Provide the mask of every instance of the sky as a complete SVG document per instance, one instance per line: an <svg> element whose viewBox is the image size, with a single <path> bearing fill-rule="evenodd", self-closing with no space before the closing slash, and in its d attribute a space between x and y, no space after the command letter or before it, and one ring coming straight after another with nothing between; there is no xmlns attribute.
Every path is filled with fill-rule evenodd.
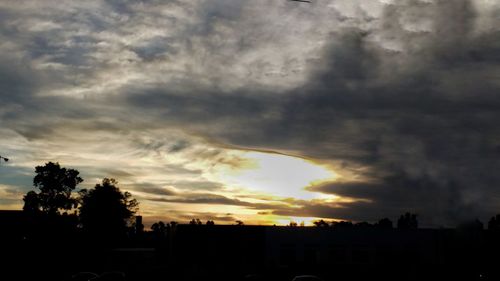
<svg viewBox="0 0 500 281"><path fill-rule="evenodd" d="M193 218L229 225L240 219L248 224L286 224L291 221L308 223L318 219L374 222L385 217L395 220L406 211L417 213L422 226L451 227L462 221L478 218L485 222L500 209L500 2L493 0L312 0L312 4L282 0L206 0L126 1L0 0L0 155L11 159L0 164L0 209L22 209L22 195L33 188L34 167L52 161L79 171L84 180L79 188L91 188L105 177L118 179L120 190L129 191L140 203L140 212L147 224L158 220L186 222Z"/></svg>

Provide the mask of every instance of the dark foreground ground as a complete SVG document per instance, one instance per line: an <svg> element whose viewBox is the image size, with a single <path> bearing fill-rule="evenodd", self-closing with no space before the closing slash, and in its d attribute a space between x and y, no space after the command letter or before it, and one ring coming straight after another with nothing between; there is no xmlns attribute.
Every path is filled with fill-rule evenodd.
<svg viewBox="0 0 500 281"><path fill-rule="evenodd" d="M500 233L483 230L413 230L403 231L395 229L352 229L338 230L315 228L213 226L209 227L181 225L163 233L144 233L140 236L130 237L120 242L112 239L103 240L101 236L90 239L73 230L44 231L41 227L36 235L26 237L20 232L0 231L1 257L0 280L52 280L56 281L73 280L72 276L80 272L91 272L101 275L107 272L115 272L97 280L173 280L177 281L220 280L260 280L291 281L296 275L315 275L326 281L351 280L500 280Z"/></svg>
<svg viewBox="0 0 500 281"><path fill-rule="evenodd" d="M67 244L65 250L59 246L52 246L46 245L40 248L22 249L10 249L3 251L2 274L1 280L77 280L71 277L80 272L92 272L100 275L107 272L115 272L115 276L123 274L123 279L109 277L96 280L211 280L262 280L291 281L296 275L315 275L326 281L343 280L500 280L498 273L500 264L466 264L460 263L429 266L415 263L405 257L395 264L368 264L358 265L348 264L314 265L299 264L291 265L268 266L217 264L216 260L209 261L205 264L189 263L180 264L173 260L167 260L163 253L151 248L131 248L107 250L80 249L73 251L66 251L72 248L72 244Z"/></svg>

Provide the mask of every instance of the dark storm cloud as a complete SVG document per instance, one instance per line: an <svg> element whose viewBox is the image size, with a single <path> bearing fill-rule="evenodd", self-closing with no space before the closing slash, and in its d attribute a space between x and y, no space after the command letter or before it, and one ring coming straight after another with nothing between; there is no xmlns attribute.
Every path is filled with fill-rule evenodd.
<svg viewBox="0 0 500 281"><path fill-rule="evenodd" d="M442 178L436 179L426 175L415 177L403 174L390 176L379 183L350 182L346 183L332 183L316 186L311 189L323 193L339 195L350 198L362 199L351 203L341 203L339 208L330 208L321 204L305 204L301 211L313 213L318 212L326 217L347 217L353 220L369 220L374 221L383 216L391 215L393 219L404 209L418 213L427 226L440 226L444 222L449 222L470 216L471 212L475 212L480 208L482 203L475 200L468 202L464 201L465 194L461 194L468 189L458 183Z"/></svg>
<svg viewBox="0 0 500 281"><path fill-rule="evenodd" d="M2 88L0 88L0 99L2 104L19 103L24 100L23 98L29 97L33 92L36 87L36 77L32 71L27 67L25 67L14 60L9 59L3 56L0 62L0 83L2 84ZM4 116L5 118L14 117L13 114L9 116Z"/></svg>
<svg viewBox="0 0 500 281"><path fill-rule="evenodd" d="M149 61L162 56L166 53L171 53L175 54L177 52L176 48L168 44L168 38L158 37L153 38L142 44L142 46L137 47L133 50L142 60Z"/></svg>
<svg viewBox="0 0 500 281"><path fill-rule="evenodd" d="M296 95L289 105L285 123L291 123L303 143L308 156L335 158L370 168L370 173L360 173L367 177L367 182L333 184L317 187L319 191L357 198L370 199L373 203L359 202L336 208L319 204L306 205L303 209L304 215L355 219L368 218L373 212L395 216L408 208L421 214L429 224L452 223L468 217L484 217L499 210L492 206L498 205L500 176L495 172L500 166L498 151L499 128L495 121L499 118L500 101L498 80L492 78L499 70L497 57L500 53L496 47L500 42L500 33L474 34L475 13L469 1L438 1L434 4L424 4L413 1L387 7L385 22L394 26L388 31L392 37L415 40L418 44L410 54L396 53L375 47L370 41L370 34L363 31L351 30L328 50L326 69L321 71L313 82ZM434 31L424 35L405 30L395 22L403 23L402 14L413 8L415 12L432 13ZM317 141L324 141L324 145L314 146ZM284 215L291 212L276 212Z"/></svg>
<svg viewBox="0 0 500 281"><path fill-rule="evenodd" d="M207 204L228 205L233 205L240 206L247 205L247 203L236 199L231 199L221 195L209 194L190 194L183 198L167 198L163 197L159 198L150 198L149 200L160 202L178 203L197 204Z"/></svg>
<svg viewBox="0 0 500 281"><path fill-rule="evenodd" d="M286 149L298 149L308 156L341 160L357 165L368 166L370 171L361 174L368 179L360 188L348 184L329 190L335 194L370 199L372 203L359 203L347 204L341 208L321 205L306 205L307 215L353 218L365 217L377 210L385 210L388 215L394 216L408 208L421 213L429 223L454 223L469 216L483 217L498 210L490 208L498 203L500 178L495 171L500 167L498 153L500 130L495 120L499 119L500 99L498 95L498 65L500 33L496 31L480 34L474 33L475 13L470 1L441 1L425 4L413 0L387 6L382 25L386 28L381 35L396 38L403 47L402 51L396 52L373 43L373 33L357 29L344 29L326 51L323 60L318 62L322 67L312 78L311 82L285 98L280 105L273 105L260 96L250 99L245 96L223 97L183 98L154 95L155 104L169 104L181 110L172 112L193 121L214 122L221 117L241 115L239 122L246 124L245 117L251 115L258 125L245 127L249 131L236 134L230 131L218 136L239 145L258 146ZM411 12L428 16L433 22L431 31L417 32L408 29L416 19L407 19L406 14ZM268 110L283 113L278 120L266 120Z"/></svg>
<svg viewBox="0 0 500 281"><path fill-rule="evenodd" d="M213 191L222 190L224 187L221 183L205 181L175 181L177 182L173 183L177 188L185 190L196 190Z"/></svg>
<svg viewBox="0 0 500 281"><path fill-rule="evenodd" d="M496 172L499 166L500 129L496 123L500 116L499 80L500 31L476 32L477 15L470 0L425 2L405 1L387 5L379 24L381 29L367 30L351 27L334 32L332 42L324 51L323 57L310 63L314 70L307 84L284 95L278 95L247 89L228 94L205 89L205 94L193 95L159 88L128 94L127 105L151 110L172 124L181 124L201 134L232 145L298 151L305 156L344 162L345 167L369 167L358 172L366 182L333 185L327 189L317 189L323 192L372 200L344 205L340 207L310 204L304 207L305 215L350 218L364 218L375 212L393 217L409 208L418 212L430 223L454 223L469 216L484 217L498 210L491 208L499 203L500 193L497 188L500 178ZM429 21L428 30L414 30L421 22L423 17ZM192 201L218 202L221 198L193 198ZM392 41L399 46L395 49L384 46Z"/></svg>
<svg viewBox="0 0 500 281"><path fill-rule="evenodd" d="M236 199L229 198L223 195L211 194L189 193L186 192L182 194L173 194L179 196L165 197L146 198L149 200L159 202L173 203L192 204L204 204L219 205L240 206L247 207L251 209L263 210L276 208L286 205L281 203L274 204L270 203L253 203Z"/></svg>
<svg viewBox="0 0 500 281"><path fill-rule="evenodd" d="M261 96L254 96L253 92L244 91L232 94L225 94L209 89L195 88L180 92L167 92L159 87L151 89L145 89L129 90L130 94L127 97L127 102L131 105L158 111L167 117L171 117L185 121L203 121L212 122L216 119L220 119L230 117L243 117L252 114L257 117L268 112L276 102L276 98ZM204 90L204 94L191 95L188 91L200 92Z"/></svg>
<svg viewBox="0 0 500 281"><path fill-rule="evenodd" d="M160 187L153 184L145 183L141 183L143 184L134 184L134 191L137 191L156 195L171 196L177 195L177 192L167 187Z"/></svg>
<svg viewBox="0 0 500 281"><path fill-rule="evenodd" d="M1 126L2 129L10 129L30 140L44 138L53 134L56 128L68 120L72 120L89 118L92 114L92 109L88 104L75 102L74 100L67 97L42 97L37 95L41 89L47 86L51 80L51 75L46 73L40 73L28 64L24 64L13 58L9 58L9 53L0 55L0 100L1 106L0 110Z"/></svg>

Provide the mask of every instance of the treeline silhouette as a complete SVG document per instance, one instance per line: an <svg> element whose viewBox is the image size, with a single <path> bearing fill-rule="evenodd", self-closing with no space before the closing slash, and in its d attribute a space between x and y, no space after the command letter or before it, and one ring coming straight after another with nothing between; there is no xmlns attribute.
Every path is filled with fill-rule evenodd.
<svg viewBox="0 0 500 281"><path fill-rule="evenodd" d="M121 191L115 179L105 178L90 189L76 190L83 181L77 170L62 167L57 163L49 162L35 168L34 190L25 193L23 212L0 211L0 240L3 244L4 256L9 257L3 264L5 280L197 280L201 279L234 280L291 280L295 275L314 274L328 280L363 280L370 278L389 280L451 279L482 280L495 280L500 277L497 265L500 260L500 214L491 217L484 231L484 224L477 219L459 224L455 229L420 229L417 214L409 212L402 214L395 223L388 218L383 218L374 223L362 222L317 220L312 228L292 222L287 226L251 226L238 219L231 225L216 225L214 221L195 218L184 224L174 221L153 223L146 232L140 216L136 216L139 204L130 193Z"/></svg>
<svg viewBox="0 0 500 281"><path fill-rule="evenodd" d="M110 178L105 178L90 189L82 189L76 192L77 186L84 181L79 175L79 171L62 167L57 163L49 162L44 165L36 167L33 182L35 189L26 193L23 198L24 204L22 213L4 212L0 215L0 224L3 217L15 216L15 222L6 229L2 229L0 237L11 259L6 263L8 268L12 270L20 265L29 265L31 270L17 271L10 272L15 276L10 276L11 280L28 280L35 277L42 280L57 279L62 280L71 272L81 271L81 267L86 268L90 271L106 271L101 266L105 253L116 247L129 246L134 237L139 236L143 229L142 224L134 223L134 216L138 210L138 203L129 192L123 192L119 189L117 180Z"/></svg>
<svg viewBox="0 0 500 281"><path fill-rule="evenodd" d="M121 192L115 179L111 178L104 178L101 183L97 183L93 189L81 189L74 197L73 192L83 180L79 175L79 171L62 167L57 163L49 162L42 166L36 166L33 184L39 191L30 191L23 197L24 203L23 210L29 217L52 223L49 229L61 224L61 227L70 225L82 231L85 236L93 242L103 245L113 246L126 237L127 233L142 226L130 227L131 220L138 209L139 202L128 192ZM43 227L44 231L48 229Z"/></svg>

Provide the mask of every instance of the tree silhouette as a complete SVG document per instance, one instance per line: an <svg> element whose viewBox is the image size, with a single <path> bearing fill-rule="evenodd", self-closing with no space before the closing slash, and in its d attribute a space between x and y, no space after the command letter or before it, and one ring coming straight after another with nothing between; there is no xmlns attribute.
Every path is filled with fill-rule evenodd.
<svg viewBox="0 0 500 281"><path fill-rule="evenodd" d="M215 223L213 220L207 220L206 225L212 226L216 224Z"/></svg>
<svg viewBox="0 0 500 281"><path fill-rule="evenodd" d="M201 225L203 224L199 218L196 218L192 219L189 223L189 225Z"/></svg>
<svg viewBox="0 0 500 281"><path fill-rule="evenodd" d="M60 167L59 163L48 162L43 166L36 166L35 171L36 175L33 181L34 186L40 189L40 192L31 191L26 194L23 199L25 203L23 209L24 210L30 212L40 212L51 215L60 214L60 210L69 210L77 207L77 200L71 196L72 191L75 189L77 185L83 181L77 170L64 168Z"/></svg>
<svg viewBox="0 0 500 281"><path fill-rule="evenodd" d="M83 229L93 234L99 233L113 237L118 237L122 236L126 233L128 220L135 214L138 209L138 203L129 192L121 192L117 186L118 182L114 179L104 178L101 184L97 184L94 189L88 190L84 189L79 192L80 196L80 221Z"/></svg>
<svg viewBox="0 0 500 281"><path fill-rule="evenodd" d="M162 231L165 227L165 224L161 221L158 222L153 224L152 223L151 230L154 232L158 232Z"/></svg>
<svg viewBox="0 0 500 281"><path fill-rule="evenodd" d="M23 198L24 203L23 210L24 211L33 214L42 212L41 211L41 209L40 202L38 194L34 191L29 191Z"/></svg>
<svg viewBox="0 0 500 281"><path fill-rule="evenodd" d="M241 226L245 225L243 224L245 223L241 220L237 220L235 221L236 225Z"/></svg>
<svg viewBox="0 0 500 281"><path fill-rule="evenodd" d="M403 215L402 214L398 220L397 224L397 228L399 229L417 229L418 227L417 215L416 214L412 214L408 212Z"/></svg>
<svg viewBox="0 0 500 281"><path fill-rule="evenodd" d="M488 229L491 230L496 231L500 231L500 214L496 214L498 215L494 216L489 220L488 225Z"/></svg>
<svg viewBox="0 0 500 281"><path fill-rule="evenodd" d="M332 222L331 225L334 229L346 229L351 228L353 227L353 223L349 221L340 221L338 222Z"/></svg>
<svg viewBox="0 0 500 281"><path fill-rule="evenodd" d="M393 227L393 223L390 219L386 218L384 218L380 220L375 225L375 227L382 229L392 229Z"/></svg>
<svg viewBox="0 0 500 281"><path fill-rule="evenodd" d="M157 237L161 237L165 235L167 231L167 225L165 225L165 223L161 221L160 221L156 223L154 223L151 227L151 229L155 236Z"/></svg>
<svg viewBox="0 0 500 281"><path fill-rule="evenodd" d="M362 221L364 222L359 222L353 225L354 226L358 228L368 228L373 227L373 225L367 222L366 222Z"/></svg>
<svg viewBox="0 0 500 281"><path fill-rule="evenodd" d="M318 221L314 221L313 224L318 227L327 227L330 225L327 222L322 219Z"/></svg>

